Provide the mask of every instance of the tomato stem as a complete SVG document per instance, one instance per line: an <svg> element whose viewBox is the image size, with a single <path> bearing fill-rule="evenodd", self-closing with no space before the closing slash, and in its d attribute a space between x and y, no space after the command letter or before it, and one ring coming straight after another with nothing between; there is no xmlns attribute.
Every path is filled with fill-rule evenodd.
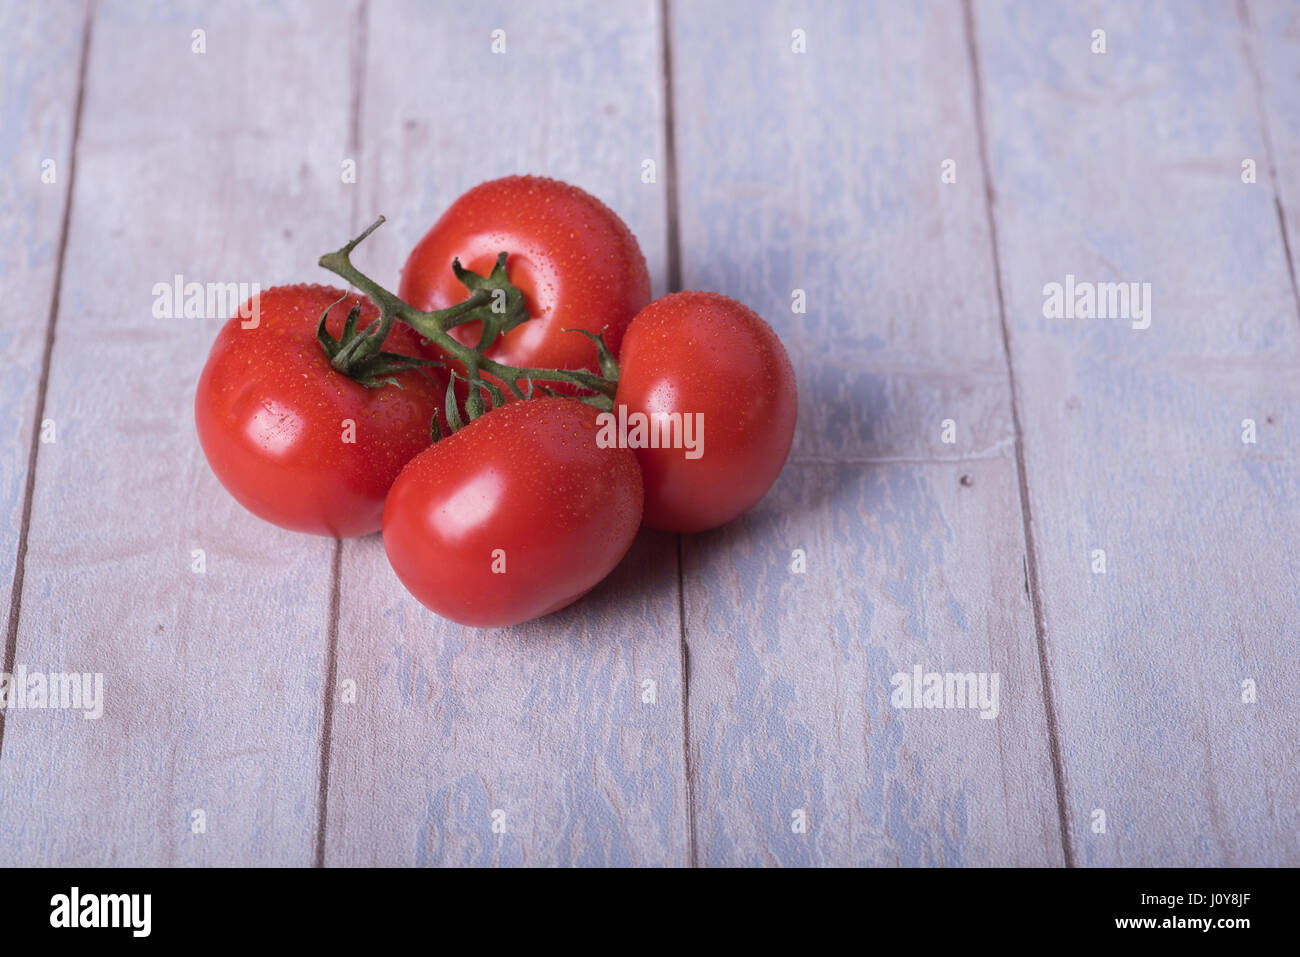
<svg viewBox="0 0 1300 957"><path fill-rule="evenodd" d="M535 389L547 394L557 394L539 382L561 382L571 384L597 394L578 397L580 401L610 410L618 383L618 364L600 337L577 329L596 341L602 376L583 370L519 368L500 363L482 354L498 336L529 319L523 295L509 280L506 265L509 254L501 252L491 273L486 278L462 267L458 260L452 263L456 276L471 292L464 301L442 310L419 311L357 269L350 261L351 252L385 220L382 216L339 250L321 256L318 264L361 290L377 307L382 318L356 337L364 337L358 342L340 344L339 353L347 352L343 362L360 362L383 353L378 352L394 321L401 321L464 366L465 375L453 374L469 382L470 396L466 410L473 419L484 410L482 392L486 391L496 404L500 404L501 392L481 375L486 372L500 381L519 399L530 399ZM447 333L447 329L472 321L481 321L483 330L476 347L468 347Z"/></svg>
<svg viewBox="0 0 1300 957"><path fill-rule="evenodd" d="M361 314L360 303L354 303L345 321L341 336L337 341L329 334L326 323L331 310L347 300L345 296L322 311L315 335L329 359L332 367L368 388L377 388L389 383L401 389L401 384L394 376L399 373L429 366L442 366L441 362L382 351L379 347L386 338L391 322L376 321L359 333L356 328Z"/></svg>

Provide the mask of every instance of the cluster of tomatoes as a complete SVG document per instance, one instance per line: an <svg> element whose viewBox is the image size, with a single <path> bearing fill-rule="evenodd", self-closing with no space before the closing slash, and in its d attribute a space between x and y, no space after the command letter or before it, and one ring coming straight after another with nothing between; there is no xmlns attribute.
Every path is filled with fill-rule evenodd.
<svg viewBox="0 0 1300 957"><path fill-rule="evenodd" d="M727 523L756 503L773 483L790 451L796 415L795 381L790 361L771 327L744 305L715 293L682 291L651 302L648 269L634 235L613 211L576 186L537 177L511 177L482 184L460 197L409 254L396 296L351 266L350 253L370 230L320 262L366 295L313 284L273 287L224 325L213 346L195 394L197 432L209 463L226 490L257 516L288 529L343 538L382 531L387 556L400 581L426 606L448 619L480 627L508 626L555 611L583 596L620 562L641 526L690 533ZM657 443L626 422L663 423Z"/></svg>

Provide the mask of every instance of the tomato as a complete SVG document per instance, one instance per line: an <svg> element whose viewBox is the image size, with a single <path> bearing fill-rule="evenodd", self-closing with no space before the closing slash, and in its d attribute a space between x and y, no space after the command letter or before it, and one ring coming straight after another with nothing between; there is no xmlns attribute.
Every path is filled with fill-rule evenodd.
<svg viewBox="0 0 1300 957"><path fill-rule="evenodd" d="M441 369L402 372L395 377L402 387L366 388L333 368L315 336L320 315L345 295L341 290L318 285L271 287L259 295L259 320L256 327L244 329L238 313L219 332L198 384L195 400L196 427L204 453L222 485L246 508L263 519L290 530L342 537L365 535L379 530L385 495L402 467L430 443L430 422L443 400L447 377ZM361 302L360 328L379 318L372 303L354 295L330 310L326 328L337 339L352 305ZM420 340L408 328L395 323L383 345L386 351L418 356Z"/></svg>
<svg viewBox="0 0 1300 957"><path fill-rule="evenodd" d="M582 334L562 330L578 328L599 334L604 327L606 343L615 356L629 321L650 301L650 282L645 259L632 232L613 211L582 189L554 180L529 176L514 176L483 183L467 192L454 203L413 249L402 271L399 297L424 311L446 308L464 300L469 293L453 274L452 261L458 257L464 267L485 276L490 273L500 252L510 252L507 265L510 281L522 292L531 318L502 336L486 351L489 358L517 367L599 371L595 345ZM477 345L482 323L472 322L448 331L465 345Z"/></svg>
<svg viewBox="0 0 1300 957"><path fill-rule="evenodd" d="M393 484L383 516L383 539L390 563L402 583L421 603L445 618L476 627L506 627L547 614L576 601L609 573L628 550L640 525L643 487L635 457L629 449L597 447L596 410L571 398L541 398L507 404L483 415L414 458Z"/></svg>
<svg viewBox="0 0 1300 957"><path fill-rule="evenodd" d="M707 530L732 520L757 503L778 476L791 448L797 409L796 385L791 362L772 328L755 313L737 301L709 292L681 292L658 299L639 313L628 328L620 354L621 376L614 405L624 407L630 424L633 414L679 413L701 424L703 442L694 437L698 449L646 447L635 449L645 482L645 524L667 531L690 532ZM680 440L693 437L682 429Z"/></svg>

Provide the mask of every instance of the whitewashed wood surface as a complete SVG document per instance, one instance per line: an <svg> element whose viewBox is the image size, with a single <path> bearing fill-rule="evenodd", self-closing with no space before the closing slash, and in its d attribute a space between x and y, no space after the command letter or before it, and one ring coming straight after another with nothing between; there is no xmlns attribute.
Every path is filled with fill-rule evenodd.
<svg viewBox="0 0 1300 957"><path fill-rule="evenodd" d="M103 672L104 717L54 710L8 711L0 724L0 865L1300 865L1300 296L1300 6L1293 2L901 3L574 2L430 4L409 0L203 4L0 0L0 287L10 308L1 329L0 576L8 624L3 670ZM362 267L395 285L403 255L455 196L484 179L520 171L579 183L617 209L641 240L658 294L673 288L715 288L758 309L787 343L800 383L800 420L790 464L753 512L719 531L681 537L645 531L613 577L574 607L514 630L462 629L424 610L391 575L378 536L340 543L282 532L244 513L209 473L192 428L193 388L220 319L154 319L153 283L330 281L314 260L381 212L390 220L358 254ZM1043 286L1066 278L1152 283L1152 324L1043 318ZM892 708L890 677L913 669L999 673L1000 714Z"/></svg>

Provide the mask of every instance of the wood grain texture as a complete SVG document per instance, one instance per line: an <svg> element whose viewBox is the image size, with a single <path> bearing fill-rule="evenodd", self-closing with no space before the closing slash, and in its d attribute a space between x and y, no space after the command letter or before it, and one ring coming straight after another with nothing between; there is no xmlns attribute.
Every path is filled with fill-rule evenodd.
<svg viewBox="0 0 1300 957"><path fill-rule="evenodd" d="M46 413L58 426L58 443L40 447L16 660L30 669L104 673L105 712L97 722L70 711L18 711L8 716L0 774L0 862L7 864L310 864L315 844L321 701L332 542L278 531L243 511L215 481L198 446L192 419L193 386L222 319L157 319L152 315L153 285L181 272L188 280L272 283L300 278L318 253L304 254L286 224L307 236L336 235L347 228L338 170L348 131L349 76L320 65L346 61L345 37L336 30L299 28L318 19L314 4L153 5L101 3L93 26L77 172ZM191 53L191 30L206 29L207 53ZM191 811L206 811L206 834L191 833ZM206 575L191 572L195 548L206 551Z"/></svg>
<svg viewBox="0 0 1300 957"><path fill-rule="evenodd" d="M1287 0L1258 0L1252 3L1238 2L1237 10L1243 29L1243 47L1259 89L1261 121L1268 177L1260 176L1261 184L1272 187L1279 217L1279 230L1284 232L1284 253L1290 253L1292 290L1297 299L1297 310L1300 315L1300 294L1296 282L1300 260L1300 6Z"/></svg>
<svg viewBox="0 0 1300 957"><path fill-rule="evenodd" d="M0 445L7 451L0 458L0 621L8 622L18 552L29 473L32 438L68 195L79 73L75 67L82 59L86 11L84 3L36 4L6 4L0 7L0 214L0 298L9 303L23 302L23 308L11 309L0 333ZM52 160L53 183L42 180L43 165Z"/></svg>
<svg viewBox="0 0 1300 957"><path fill-rule="evenodd" d="M685 539L690 732L701 864L1060 864L1062 852L1030 602L1023 581L1024 552L1004 351L1000 334L960 6L880 4L815 7L775 3L738 17L718 3L673 21L684 284L723 291L759 309L789 346L800 383L800 419L793 458L778 485L752 513L722 530ZM890 707L890 677L917 664L927 671L998 672L1003 710L995 721L968 711L903 711ZM699 22L727 21L726 56ZM956 159L958 183L940 183L941 162ZM792 314L794 289L808 293L807 315ZM807 552L807 574L792 573L793 550ZM941 442L944 419L955 420L958 442ZM807 813L808 833L794 833L792 814ZM793 53L796 30L803 31L807 53Z"/></svg>
<svg viewBox="0 0 1300 957"><path fill-rule="evenodd" d="M71 185L84 3L0 4L0 291L25 302L0 327L0 579L14 580L28 475L34 480L14 662L31 670L104 673L104 718L57 710L8 712L0 754L0 865L1060 865L1149 865L1300 864L1300 664L1300 294L1300 13L1286 0L1166 2L668 3L673 96L666 99L660 2L424 3L407 0L96 3ZM684 285L732 294L764 314L789 348L800 383L800 420L791 461L766 499L729 527L682 539L645 530L614 575L572 608L515 630L465 630L426 612L395 581L377 536L342 544L278 531L244 512L215 482L192 432L193 386L222 319L154 319L154 283L330 281L315 259L382 212L390 221L358 251L358 264L393 287L406 252L455 197L481 180L521 171L572 180L611 204L639 236L659 295L676 257ZM1081 280L1151 282L1153 324L1043 318L1044 283ZM1000 674L1000 714L892 708L890 676L912 669ZM44 413L58 433L29 460L66 205L69 220ZM1093 29L1107 30L1107 53L1090 53ZM1258 683L1258 704L1241 702L1243 680ZM206 30L207 53L192 53L192 30ZM40 183L47 156L60 178Z"/></svg>
<svg viewBox="0 0 1300 957"><path fill-rule="evenodd" d="M1050 668L1058 702L1070 831L1078 864L1265 865L1300 863L1300 817L1294 797L1300 782L1295 729L1300 720L1300 671L1297 667L1300 462L1300 331L1270 188L1241 182L1241 160L1264 155L1259 108L1235 11L1224 3L1105 4L1060 8L1028 3L974 5L1006 313L1021 416ZM1071 275L1086 280L1151 282L1153 323L1142 331L1119 319L1044 319L1044 285ZM1092 30L1107 30L1107 53L1090 53ZM1242 421L1257 421L1258 444L1242 444ZM1244 679L1258 682L1259 703L1242 703ZM1106 574L1092 573L1091 550L1106 550ZM1097 808L1108 816L1104 835L1092 827Z"/></svg>
<svg viewBox="0 0 1300 957"><path fill-rule="evenodd" d="M689 861L675 538L645 531L614 576L574 606L540 621L505 631L470 630L435 617L407 594L390 571L377 538L346 543L338 651L338 681L356 680L358 701L334 704L325 855L328 864L449 865L674 865ZM579 184L612 206L639 237L658 289L664 280L665 220L662 78L656 4L646 2L615 7L587 2L558 5L476 4L456 16L432 16L418 3L373 3L368 16L359 183L363 220L380 211L392 217L359 259L394 285L406 252L458 194L485 179L522 171L554 176ZM642 160L658 164L658 183L641 182ZM492 30L505 30L506 53L491 53ZM643 700L645 680L655 684L654 703Z"/></svg>

